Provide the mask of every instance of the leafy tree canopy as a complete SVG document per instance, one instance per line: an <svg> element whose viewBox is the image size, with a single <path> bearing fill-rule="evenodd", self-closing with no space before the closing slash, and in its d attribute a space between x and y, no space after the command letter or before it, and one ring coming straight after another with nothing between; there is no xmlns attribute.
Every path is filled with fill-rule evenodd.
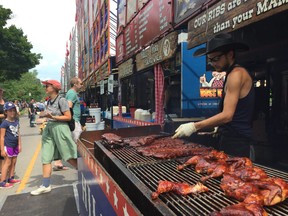
<svg viewBox="0 0 288 216"><path fill-rule="evenodd" d="M19 79L23 73L25 73L39 64L39 60L42 59L41 54L32 53L31 50L33 48L32 44L28 41L27 36L24 35L22 29L18 29L14 24L9 27L5 27L8 19L11 19L12 12L10 9L6 9L0 4L0 82L7 81L5 80Z"/></svg>
<svg viewBox="0 0 288 216"><path fill-rule="evenodd" d="M33 72L29 72L25 73L22 74L19 80L9 80L4 82L1 86L5 91L3 96L6 101L23 100L27 100L25 101L30 102L31 98L33 98L37 101L43 100L45 97L45 91L40 81L37 77L37 71L34 70Z"/></svg>

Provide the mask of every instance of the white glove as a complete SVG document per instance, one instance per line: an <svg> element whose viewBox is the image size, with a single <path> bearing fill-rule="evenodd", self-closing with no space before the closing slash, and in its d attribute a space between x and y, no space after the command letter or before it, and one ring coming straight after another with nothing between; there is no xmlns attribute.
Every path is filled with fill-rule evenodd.
<svg viewBox="0 0 288 216"><path fill-rule="evenodd" d="M182 137L184 136L189 137L189 136L197 131L195 125L195 124L196 123L193 122L189 123L181 124L175 131L175 135L172 137L173 139Z"/></svg>

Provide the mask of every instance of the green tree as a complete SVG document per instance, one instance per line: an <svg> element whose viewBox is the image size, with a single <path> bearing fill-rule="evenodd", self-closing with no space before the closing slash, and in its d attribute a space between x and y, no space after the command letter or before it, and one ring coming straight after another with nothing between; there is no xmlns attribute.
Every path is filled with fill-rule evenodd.
<svg viewBox="0 0 288 216"><path fill-rule="evenodd" d="M13 79L19 79L23 73L25 73L39 64L39 60L42 58L41 54L32 53L31 50L33 48L32 44L28 41L27 36L23 33L22 29L18 29L14 24L9 27L5 27L7 23L7 20L11 18L12 12L10 9L6 9L0 4L0 82Z"/></svg>
<svg viewBox="0 0 288 216"><path fill-rule="evenodd" d="M33 72L29 72L22 74L20 79L18 80L9 80L7 81L3 84L2 85L5 90L4 96L5 100L9 100L12 101L16 99L30 101L31 98L33 98L37 101L43 100L45 96L45 91L40 81L37 77L38 73L34 70Z"/></svg>

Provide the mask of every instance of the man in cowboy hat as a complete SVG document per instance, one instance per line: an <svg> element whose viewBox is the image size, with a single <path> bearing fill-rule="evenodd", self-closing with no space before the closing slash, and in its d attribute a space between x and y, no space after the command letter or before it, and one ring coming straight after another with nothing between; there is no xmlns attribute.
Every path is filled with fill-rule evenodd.
<svg viewBox="0 0 288 216"><path fill-rule="evenodd" d="M219 127L220 139L220 149L231 155L244 157L250 157L250 152L252 140L252 131L251 124L254 105L254 90L252 78L246 69L236 63L235 56L235 51L245 51L249 49L247 45L233 41L233 40L230 34L220 33L207 42L206 48L198 49L194 54L194 56L198 56L207 55L208 62L219 72L224 71L227 73L225 82L223 88L223 97L220 103L220 112L217 114L205 120L197 122L192 122L180 125L176 130L173 138L188 136L203 128Z"/></svg>

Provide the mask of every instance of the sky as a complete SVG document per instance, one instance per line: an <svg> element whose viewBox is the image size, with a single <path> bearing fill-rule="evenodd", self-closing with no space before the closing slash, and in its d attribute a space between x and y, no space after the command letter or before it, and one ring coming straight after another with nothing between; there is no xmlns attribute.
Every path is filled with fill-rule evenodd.
<svg viewBox="0 0 288 216"><path fill-rule="evenodd" d="M36 69L38 73L38 78L41 80L55 79L60 81L60 72L61 68L64 64L65 60L66 43L69 39L70 33L75 25L75 17L76 5L75 0L0 0L0 4L5 8L11 9L13 14L12 19L9 20L7 26L14 24L17 28L21 28L28 39L28 40L33 46L32 52L41 54L43 58L40 60L40 64L29 71Z"/></svg>

